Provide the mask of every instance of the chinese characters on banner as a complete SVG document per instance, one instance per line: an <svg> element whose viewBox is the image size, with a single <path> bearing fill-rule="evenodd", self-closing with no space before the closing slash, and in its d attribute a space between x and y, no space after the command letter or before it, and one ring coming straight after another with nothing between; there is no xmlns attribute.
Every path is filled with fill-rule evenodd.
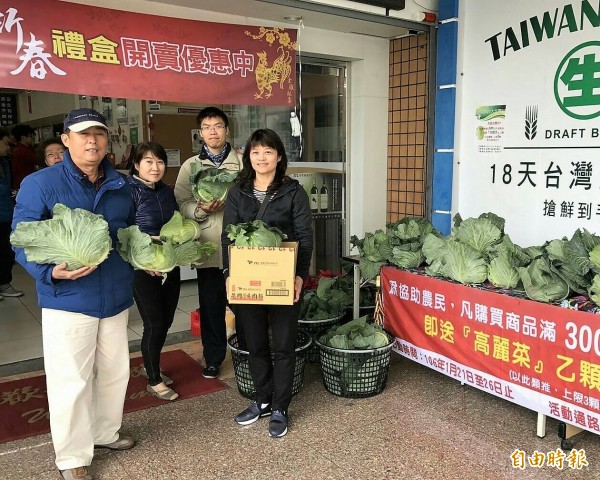
<svg viewBox="0 0 600 480"><path fill-rule="evenodd" d="M600 150L600 89L595 87L600 71L600 27L597 2L558 0L539 2L481 0L469 3L468 15L461 12L459 23L465 35L459 42L458 69L461 73L456 92L457 100L454 193L451 211L460 213L463 218L472 217L491 211L507 220L506 231L514 242L524 246L540 244L553 238L570 237L577 228L585 228L596 233L600 214L600 170L594 166Z"/></svg>
<svg viewBox="0 0 600 480"><path fill-rule="evenodd" d="M384 266L381 271L383 302L385 314L385 328L396 337L395 351L411 359L474 387L530 409L593 432L600 435L600 324L596 315L509 296L449 282Z"/></svg>
<svg viewBox="0 0 600 480"><path fill-rule="evenodd" d="M295 99L296 30L212 23L125 12L52 0L0 1L0 54L3 60L0 69L0 87L95 95L99 96L204 103L258 105L294 105Z"/></svg>

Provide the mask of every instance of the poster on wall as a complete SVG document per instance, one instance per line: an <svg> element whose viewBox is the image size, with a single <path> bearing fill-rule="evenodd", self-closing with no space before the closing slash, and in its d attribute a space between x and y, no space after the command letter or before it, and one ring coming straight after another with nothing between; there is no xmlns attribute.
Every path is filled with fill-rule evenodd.
<svg viewBox="0 0 600 480"><path fill-rule="evenodd" d="M254 105L294 105L296 96L296 31L285 28L226 24L141 14L53 0L11 0L0 2L0 57L0 87L136 99L156 99L179 102Z"/></svg>
<svg viewBox="0 0 600 480"><path fill-rule="evenodd" d="M600 235L600 165L597 159L600 152L600 91L598 87L600 66L600 14L597 2L557 0L535 2L482 0L477 2L461 2L459 47L462 51L462 63L458 65L460 82L457 88L457 137L454 209L464 218L490 211L506 218L506 231L517 244L528 246L564 236L571 237L578 227Z"/></svg>

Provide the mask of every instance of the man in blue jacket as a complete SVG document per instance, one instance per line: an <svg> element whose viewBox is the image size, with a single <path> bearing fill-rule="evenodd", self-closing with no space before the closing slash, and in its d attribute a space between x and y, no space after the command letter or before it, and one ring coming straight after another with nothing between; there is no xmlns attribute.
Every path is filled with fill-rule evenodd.
<svg viewBox="0 0 600 480"><path fill-rule="evenodd" d="M67 149L61 164L34 173L25 178L18 193L12 229L20 222L50 219L55 203L61 203L70 208L81 208L103 216L108 223L114 246L107 259L98 266L69 270L66 263L53 265L28 262L22 249L15 249L17 261L35 278L39 304L42 309L43 346L52 439L56 455L56 463L64 479L93 479L87 468L91 463L95 447L123 450L134 447L135 439L119 433L129 375L129 356L127 331L128 309L133 303L132 286L133 270L114 249L117 230L133 224L133 206L129 187L123 176L116 171L107 159L108 131L105 118L94 110L84 108L71 111L64 121L64 131L61 138Z"/></svg>

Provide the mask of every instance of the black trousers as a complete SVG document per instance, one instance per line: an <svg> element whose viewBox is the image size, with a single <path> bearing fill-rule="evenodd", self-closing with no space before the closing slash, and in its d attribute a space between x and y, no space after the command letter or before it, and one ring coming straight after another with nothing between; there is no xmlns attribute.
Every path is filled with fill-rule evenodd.
<svg viewBox="0 0 600 480"><path fill-rule="evenodd" d="M197 282L198 290L202 341L204 358L207 366L212 366L219 367L225 359L226 349L226 324L225 319L227 303L225 281L221 268L197 268Z"/></svg>
<svg viewBox="0 0 600 480"><path fill-rule="evenodd" d="M142 318L144 327L141 344L141 349L145 368L148 375L150 385L157 385L162 382L160 371L160 354L165 342L167 333L173 322L175 311L178 303L180 290L180 270L177 266L173 271L168 273L166 281L162 285L162 277L152 276L143 271L136 271L134 277L134 298Z"/></svg>
<svg viewBox="0 0 600 480"><path fill-rule="evenodd" d="M10 284L12 281L12 272L15 256L10 243L11 224L7 222L0 222L0 285Z"/></svg>
<svg viewBox="0 0 600 480"><path fill-rule="evenodd" d="M293 379L295 366L295 347L300 309L300 301L291 306L235 305L236 324L242 329L236 333L241 336L239 345L244 345L249 353L249 368L256 390L256 403L271 403L273 409L287 410L292 398ZM272 350L269 343L269 316L272 339Z"/></svg>

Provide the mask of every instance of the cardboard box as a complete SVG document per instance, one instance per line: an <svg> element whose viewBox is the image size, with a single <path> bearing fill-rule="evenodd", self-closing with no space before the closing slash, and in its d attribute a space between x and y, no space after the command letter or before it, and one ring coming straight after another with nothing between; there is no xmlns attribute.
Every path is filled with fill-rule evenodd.
<svg viewBox="0 0 600 480"><path fill-rule="evenodd" d="M295 274L298 242L283 242L280 247L238 247L233 245L229 246L229 260L230 264L228 299L230 304L292 305L294 300Z"/></svg>

